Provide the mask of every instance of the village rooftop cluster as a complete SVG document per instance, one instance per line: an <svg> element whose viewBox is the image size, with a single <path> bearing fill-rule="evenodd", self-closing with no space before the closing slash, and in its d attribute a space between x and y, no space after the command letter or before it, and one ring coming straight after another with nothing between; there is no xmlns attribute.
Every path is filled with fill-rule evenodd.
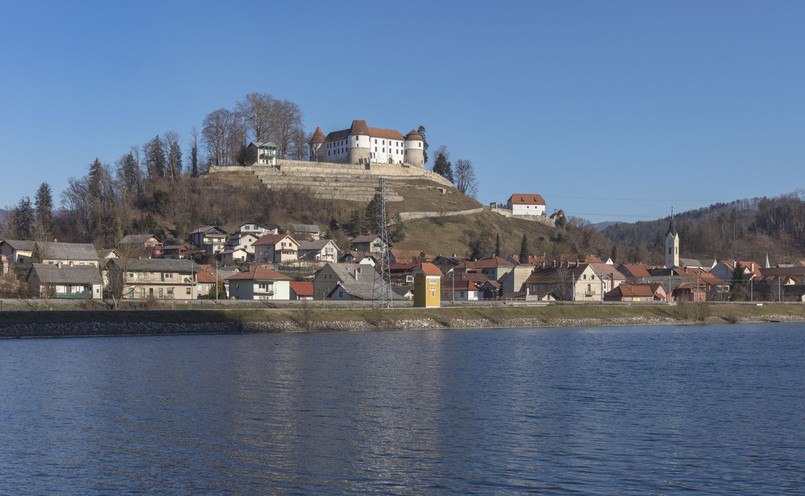
<svg viewBox="0 0 805 496"><path fill-rule="evenodd" d="M693 302L742 300L759 301L805 301L805 261L785 266L770 266L769 261L696 260L679 257L679 235L672 220L666 238L666 265L659 267L633 263L615 263L592 256L584 260L549 261L539 256L520 261L517 256L495 256L476 260L391 248L377 235L355 236L345 250L323 237L317 225L291 224L283 233L278 226L253 222L241 224L232 234L217 226L201 226L190 233L185 244L164 245L154 234L127 234L114 249L97 250L92 244L15 240L0 241L4 294L53 299L78 299L130 301L154 300L169 301L211 298L241 300L317 300L340 301L371 300L377 293L378 271L385 252L390 277L379 284L390 284L389 293L394 301L416 300L416 274L423 274L429 283L421 290L430 294L422 306L439 306L446 303L497 300L532 302L570 301L577 302L659 302L686 301ZM201 254L216 260L215 264L197 264L192 256ZM16 283L16 293L8 288Z"/></svg>

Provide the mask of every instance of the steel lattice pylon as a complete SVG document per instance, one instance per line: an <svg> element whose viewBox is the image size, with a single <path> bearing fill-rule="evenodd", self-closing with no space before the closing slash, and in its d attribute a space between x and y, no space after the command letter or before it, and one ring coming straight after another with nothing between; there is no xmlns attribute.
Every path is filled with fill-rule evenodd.
<svg viewBox="0 0 805 496"><path fill-rule="evenodd" d="M373 308L388 308L392 307L392 299L390 279L390 262L387 223L385 179L380 178L380 209L377 221L377 233L381 243L379 255L379 266L375 272L373 284Z"/></svg>

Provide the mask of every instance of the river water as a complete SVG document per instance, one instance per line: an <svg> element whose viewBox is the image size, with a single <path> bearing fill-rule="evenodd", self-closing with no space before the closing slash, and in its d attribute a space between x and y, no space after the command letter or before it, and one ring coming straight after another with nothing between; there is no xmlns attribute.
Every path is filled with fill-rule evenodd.
<svg viewBox="0 0 805 496"><path fill-rule="evenodd" d="M799 323L719 326L578 328L94 338L0 340L0 494L680 494L805 494L805 326Z"/></svg>

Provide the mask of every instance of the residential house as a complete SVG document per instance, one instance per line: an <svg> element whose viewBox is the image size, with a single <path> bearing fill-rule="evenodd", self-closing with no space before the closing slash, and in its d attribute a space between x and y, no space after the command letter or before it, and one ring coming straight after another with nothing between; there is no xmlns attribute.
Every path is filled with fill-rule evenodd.
<svg viewBox="0 0 805 496"><path fill-rule="evenodd" d="M121 239L118 244L118 248L126 257L150 257L159 258L161 255L161 249L163 245L157 237L149 233L147 234L128 234Z"/></svg>
<svg viewBox="0 0 805 496"><path fill-rule="evenodd" d="M188 259L190 256L190 250L186 246L182 245L164 245L161 250L161 258L168 259Z"/></svg>
<svg viewBox="0 0 805 496"><path fill-rule="evenodd" d="M546 207L545 200L538 194L521 194L514 194L507 200L507 208L511 210L513 216L538 216L545 215L546 211Z"/></svg>
<svg viewBox="0 0 805 496"><path fill-rule="evenodd" d="M524 283L535 269L535 265L523 264L516 264L512 269L512 270L503 275L500 280L501 286L501 292L504 294L525 292Z"/></svg>
<svg viewBox="0 0 805 496"><path fill-rule="evenodd" d="M525 282L524 285L529 294L543 294L552 293L562 300L601 302L607 282L598 275L591 264L582 263L567 267L565 266L536 269Z"/></svg>
<svg viewBox="0 0 805 496"><path fill-rule="evenodd" d="M362 251L371 254L376 254L382 252L384 247L384 243L378 235L374 234L362 235L356 237L351 240L351 250L356 251Z"/></svg>
<svg viewBox="0 0 805 496"><path fill-rule="evenodd" d="M318 261L336 263L338 260L339 249L333 240L325 240L307 241L299 241L298 255L300 260Z"/></svg>
<svg viewBox="0 0 805 496"><path fill-rule="evenodd" d="M210 264L199 264L195 275L196 281L196 285L194 293L198 299L207 297L210 293L214 294L213 290L216 280L223 281L225 293L229 295L228 282L227 278L237 273L238 270L221 267L217 267Z"/></svg>
<svg viewBox="0 0 805 496"><path fill-rule="evenodd" d="M483 273L489 280L499 281L504 275L512 270L514 265L507 260L497 256L493 256L474 261L467 261L452 270L466 273L477 272Z"/></svg>
<svg viewBox="0 0 805 496"><path fill-rule="evenodd" d="M15 240L7 239L0 242L0 254L6 257L8 261L12 266L19 265L27 267L30 266L35 245L35 241L21 240Z"/></svg>
<svg viewBox="0 0 805 496"><path fill-rule="evenodd" d="M339 259L337 263L349 263L369 265L373 267L376 265L377 261L374 257L367 252L361 251L353 251L355 250L344 253Z"/></svg>
<svg viewBox="0 0 805 496"><path fill-rule="evenodd" d="M118 270L123 272L124 289L122 294L124 299L139 299L150 298L184 300L195 299L197 295L196 290L196 277L198 273L198 267L192 260L160 258L162 259L142 259L130 260L112 259L107 265L107 270Z"/></svg>
<svg viewBox="0 0 805 496"><path fill-rule="evenodd" d="M255 261L259 263L281 263L295 261L298 259L299 242L289 235L285 234L277 234L275 235L266 235L261 237L253 244L255 251Z"/></svg>
<svg viewBox="0 0 805 496"><path fill-rule="evenodd" d="M626 281L626 277L621 273L612 265L601 262L594 263L588 263L598 277L603 286L602 292L605 294L618 286L622 283Z"/></svg>
<svg viewBox="0 0 805 496"><path fill-rule="evenodd" d="M71 299L102 299L103 281L99 268L93 265L76 265L72 266L43 263L33 263L27 279L29 283L42 298Z"/></svg>
<svg viewBox="0 0 805 496"><path fill-rule="evenodd" d="M102 267L106 261L116 258L120 258L120 253L115 249L103 249L98 251L98 257Z"/></svg>
<svg viewBox="0 0 805 496"><path fill-rule="evenodd" d="M648 267L643 264L635 263L620 263L616 268L617 271L624 275L627 281L633 283L645 277L651 277L651 273L649 272Z"/></svg>
<svg viewBox="0 0 805 496"><path fill-rule="evenodd" d="M314 286L314 298L318 300L324 299L343 300L372 300L374 293L374 287L376 272L372 266L350 263L327 263L324 267L315 273L313 282ZM403 299L400 295L387 288L393 299Z"/></svg>
<svg viewBox="0 0 805 496"><path fill-rule="evenodd" d="M223 252L227 236L227 232L218 226L202 226L191 232L188 237L190 243L202 249L208 254L217 254Z"/></svg>
<svg viewBox="0 0 805 496"><path fill-rule="evenodd" d="M445 256L439 255L433 259L431 263L437 266L444 274L448 273L456 267L464 264L465 260L459 257L454 254L453 256Z"/></svg>
<svg viewBox="0 0 805 496"><path fill-rule="evenodd" d="M318 225L312 224L291 224L290 229L290 233L298 240L316 241L320 239L321 235L321 231Z"/></svg>
<svg viewBox="0 0 805 496"><path fill-rule="evenodd" d="M73 266L90 265L98 268L100 264L98 253L93 244L77 243L45 242L36 242L33 253L32 258L34 262L63 266Z"/></svg>
<svg viewBox="0 0 805 496"><path fill-rule="evenodd" d="M704 286L698 286L694 283L686 282L679 285L673 290L672 294L674 301L691 302L699 303L707 301L707 293Z"/></svg>
<svg viewBox="0 0 805 496"><path fill-rule="evenodd" d="M465 278L455 277L451 274L443 276L440 281L441 295L441 302L479 301L483 300L483 291L480 285L475 282Z"/></svg>
<svg viewBox="0 0 805 496"><path fill-rule="evenodd" d="M713 268L709 270L709 273L731 285L736 266L739 264L744 275L745 280L753 279L757 277L761 277L761 268L758 263L751 261L719 260Z"/></svg>
<svg viewBox="0 0 805 496"><path fill-rule="evenodd" d="M278 146L271 142L251 142L247 147L249 153L252 153L256 161L255 164L260 165L266 165L273 166L277 165L278 151Z"/></svg>
<svg viewBox="0 0 805 496"><path fill-rule="evenodd" d="M238 247L239 248L230 248L225 250L221 255L221 260L224 265L229 266L241 264L247 262L250 258L249 254L246 249Z"/></svg>
<svg viewBox="0 0 805 496"><path fill-rule="evenodd" d="M256 239L269 234L279 234L279 227L275 224L266 224L255 222L248 222L241 225L238 230L239 235L248 234L254 235Z"/></svg>
<svg viewBox="0 0 805 496"><path fill-rule="evenodd" d="M621 284L604 294L604 301L635 302L651 302L663 299L654 290L651 284Z"/></svg>
<svg viewBox="0 0 805 496"><path fill-rule="evenodd" d="M290 286L291 278L264 266L252 265L247 272L239 272L227 278L229 285L229 294L231 298L242 300L290 300Z"/></svg>
<svg viewBox="0 0 805 496"><path fill-rule="evenodd" d="M685 258L679 257L679 266L683 268L694 269L699 269L707 271L711 270L716 264L716 259L699 259Z"/></svg>
<svg viewBox="0 0 805 496"><path fill-rule="evenodd" d="M228 237L224 251L242 249L253 258L254 254L254 243L261 237L266 234L259 235L248 232L237 232Z"/></svg>
<svg viewBox="0 0 805 496"><path fill-rule="evenodd" d="M409 285L414 283L414 276L413 272L420 267L421 264L413 262L397 262L389 265L389 274L392 284L399 285Z"/></svg>
<svg viewBox="0 0 805 496"><path fill-rule="evenodd" d="M314 286L312 281L290 281L290 300L312 300L314 297Z"/></svg>

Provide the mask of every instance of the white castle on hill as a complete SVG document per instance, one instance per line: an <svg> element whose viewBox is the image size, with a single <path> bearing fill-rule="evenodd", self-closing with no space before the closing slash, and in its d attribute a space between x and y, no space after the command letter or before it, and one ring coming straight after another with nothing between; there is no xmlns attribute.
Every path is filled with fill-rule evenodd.
<svg viewBox="0 0 805 496"><path fill-rule="evenodd" d="M318 126L310 141L310 156L312 161L321 162L360 164L366 164L375 163L407 165L424 168L424 137L413 129L405 137L398 131L394 130L368 127L364 120L353 120L351 127L347 129L331 132L326 137Z"/></svg>

